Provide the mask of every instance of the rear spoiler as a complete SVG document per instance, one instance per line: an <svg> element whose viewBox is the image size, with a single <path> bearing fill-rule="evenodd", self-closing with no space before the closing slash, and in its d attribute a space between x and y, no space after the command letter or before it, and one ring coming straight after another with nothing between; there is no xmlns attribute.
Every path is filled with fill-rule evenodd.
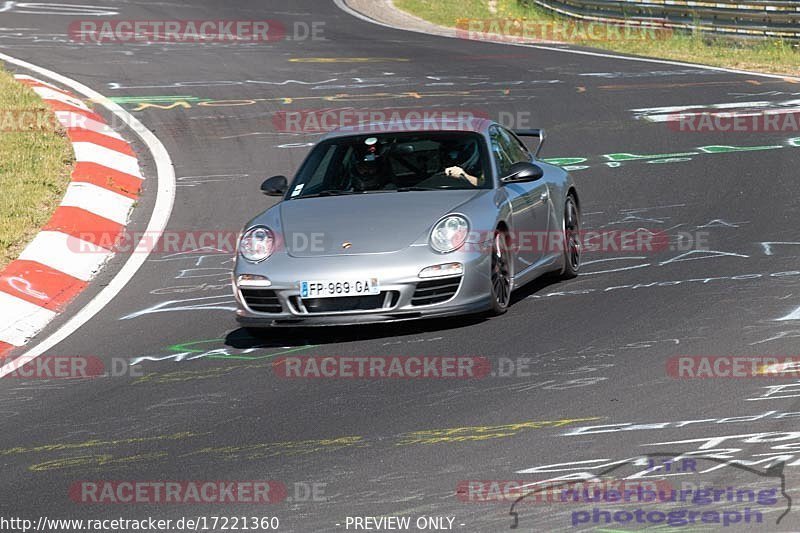
<svg viewBox="0 0 800 533"><path fill-rule="evenodd" d="M540 153L545 141L545 129L521 129L513 131L517 136L524 137L536 137L540 139L534 155L538 160Z"/></svg>

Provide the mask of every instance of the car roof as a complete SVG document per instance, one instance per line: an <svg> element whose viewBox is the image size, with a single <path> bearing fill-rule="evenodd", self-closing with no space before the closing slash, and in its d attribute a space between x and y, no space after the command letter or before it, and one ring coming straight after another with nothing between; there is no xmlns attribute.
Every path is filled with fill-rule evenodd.
<svg viewBox="0 0 800 533"><path fill-rule="evenodd" d="M371 122L340 127L329 132L324 136L323 140L357 135L389 133L451 131L485 133L494 122L488 119L475 117L471 115L462 119L434 119L430 118L418 119L399 119L395 121L390 120L377 122Z"/></svg>

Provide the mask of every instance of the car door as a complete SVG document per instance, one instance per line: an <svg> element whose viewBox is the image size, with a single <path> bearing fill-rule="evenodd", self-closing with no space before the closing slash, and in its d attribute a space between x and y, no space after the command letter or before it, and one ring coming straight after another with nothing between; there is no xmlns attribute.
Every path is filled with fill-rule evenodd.
<svg viewBox="0 0 800 533"><path fill-rule="evenodd" d="M510 203L512 214L512 241L515 253L515 274L521 273L542 258L547 251L548 241L549 194L544 178L531 182L503 184ZM501 178L507 174L512 164L520 162L533 162L534 158L524 145L514 134L499 126L494 126L490 132L492 151L497 166L498 174Z"/></svg>

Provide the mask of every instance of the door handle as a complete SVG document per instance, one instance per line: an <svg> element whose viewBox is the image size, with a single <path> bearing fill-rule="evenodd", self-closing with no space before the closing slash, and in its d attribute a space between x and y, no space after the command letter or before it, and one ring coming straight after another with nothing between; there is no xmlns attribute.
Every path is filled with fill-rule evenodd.
<svg viewBox="0 0 800 533"><path fill-rule="evenodd" d="M544 191L546 192L541 193L540 198L541 201L547 201L547 200L549 196L548 192Z"/></svg>

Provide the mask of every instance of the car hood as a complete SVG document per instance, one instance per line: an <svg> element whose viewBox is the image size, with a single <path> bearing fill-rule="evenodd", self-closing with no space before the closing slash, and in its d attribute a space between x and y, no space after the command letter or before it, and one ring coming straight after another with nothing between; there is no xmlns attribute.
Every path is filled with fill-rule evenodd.
<svg viewBox="0 0 800 533"><path fill-rule="evenodd" d="M440 218L486 190L441 190L433 191L391 192L288 200L280 204L280 214L285 246L289 255L297 257L312 257L388 253L404 249L425 235Z"/></svg>

